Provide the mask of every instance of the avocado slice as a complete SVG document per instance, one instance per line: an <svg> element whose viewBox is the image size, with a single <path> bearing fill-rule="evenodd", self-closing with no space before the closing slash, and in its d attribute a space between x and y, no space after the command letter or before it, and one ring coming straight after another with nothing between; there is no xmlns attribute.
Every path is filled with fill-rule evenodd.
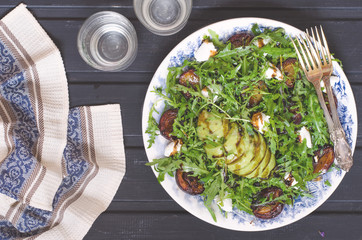
<svg viewBox="0 0 362 240"><path fill-rule="evenodd" d="M240 126L236 123L229 123L229 121L220 117L217 113L214 113L203 110L200 114L198 120L197 134L200 140L216 140L215 142L221 138L225 138L224 144L220 143L216 146L211 144L205 144L204 148L209 159L216 159L219 165L221 161L226 163L230 171L237 175L249 178L259 177L264 178L268 177L271 171L275 166L275 156L271 152L262 135L256 131L251 135L244 129L240 130Z"/></svg>
<svg viewBox="0 0 362 240"><path fill-rule="evenodd" d="M239 155L238 150L238 144L239 144L241 140L241 136L239 132L239 128L237 124L233 123L228 133L225 138L224 147L225 150L228 156L226 160L226 164L229 164L235 161Z"/></svg>
<svg viewBox="0 0 362 240"><path fill-rule="evenodd" d="M255 133L255 135L251 137L249 137L249 141L242 145L238 147L248 147L247 153L249 153L247 155L243 155L236 161L231 165L227 167L234 173L240 176L243 176L251 172L259 163L260 160L261 162L260 156L256 156L259 154L254 154L260 152L260 150L266 151L265 150L265 143L262 142L260 137L259 134ZM242 137L244 137L248 136L248 134L246 134Z"/></svg>
<svg viewBox="0 0 362 240"><path fill-rule="evenodd" d="M251 141L257 136L250 136L249 134L245 134L247 135L242 136L238 146L238 154L236 159L230 163L228 163L228 169L237 175L236 171L242 168L246 165L253 159L256 146L255 141Z"/></svg>
<svg viewBox="0 0 362 240"><path fill-rule="evenodd" d="M259 165L254 171L244 177L251 178L260 177L263 171L269 163L271 156L271 152L269 148L268 147L265 155L263 159Z"/></svg>
<svg viewBox="0 0 362 240"><path fill-rule="evenodd" d="M220 158L224 157L224 153L222 145L216 146L210 144L206 144L204 147L204 148L206 152L207 156L209 159Z"/></svg>
<svg viewBox="0 0 362 240"><path fill-rule="evenodd" d="M270 174L270 173L274 168L276 164L275 155L273 154L272 153L270 159L269 163L261 174L260 178L268 178Z"/></svg>
<svg viewBox="0 0 362 240"><path fill-rule="evenodd" d="M264 139L261 134L258 133L258 135L260 143L259 148L255 150L254 154L254 158L250 161L250 165L247 167L238 171L240 175L245 177L246 176L249 174L250 174L260 165L266 154L268 147L267 149L266 143ZM248 169L249 171L246 170Z"/></svg>
<svg viewBox="0 0 362 240"><path fill-rule="evenodd" d="M213 113L205 110L204 110L199 114L198 121L197 133L200 140L204 140L208 138L214 139L218 139L219 138L224 137L229 130L228 124L228 120L220 118L220 117Z"/></svg>

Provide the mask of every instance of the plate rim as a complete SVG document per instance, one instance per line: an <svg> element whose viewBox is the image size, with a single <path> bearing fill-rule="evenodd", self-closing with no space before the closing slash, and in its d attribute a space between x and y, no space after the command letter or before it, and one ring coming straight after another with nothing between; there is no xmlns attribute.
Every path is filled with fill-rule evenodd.
<svg viewBox="0 0 362 240"><path fill-rule="evenodd" d="M159 76L165 66L170 62L170 58L177 53L177 49L188 41L200 36L203 32L207 33L207 29L211 29L215 26L225 24L229 22L239 21L243 23L239 26L247 26L253 23L257 23L267 27L271 27L284 28L286 32L295 32L295 34L291 33L289 35L294 36L302 32L300 29L286 23L271 19L254 17L242 17L238 18L233 18L220 21L207 25L195 31L176 44L159 65L152 78L148 87L144 101L142 111L142 138L148 161L152 161L149 155L150 148L147 147L148 143L145 134L146 136L147 123L149 115L149 109L146 103L150 102L150 91L152 91L154 86L154 79ZM339 181L330 188L326 195L324 195L324 201L320 201L314 206L310 208L309 207L307 212L297 216L299 218L294 218L286 223L278 224L276 226L270 225L262 229L258 228L237 228L218 224L218 222L214 222L211 216L205 217L197 215L193 210L193 208L185 205L180 199L173 195L173 192L164 185L164 181L160 183L165 191L168 193L171 198L187 211L199 219L216 226L227 229L232 230L249 232L264 231L278 228L286 226L302 219L313 212L325 202L334 192L340 184L345 176L346 172L342 170L342 175ZM352 111L351 115L355 118L354 126L356 130L351 137L352 139L352 153L354 152L356 144L358 129L358 118L356 104L352 89L342 68L339 67L338 72L342 77L346 79L348 83L348 87L351 93L349 96L353 102ZM152 165L153 172L157 178L157 172Z"/></svg>

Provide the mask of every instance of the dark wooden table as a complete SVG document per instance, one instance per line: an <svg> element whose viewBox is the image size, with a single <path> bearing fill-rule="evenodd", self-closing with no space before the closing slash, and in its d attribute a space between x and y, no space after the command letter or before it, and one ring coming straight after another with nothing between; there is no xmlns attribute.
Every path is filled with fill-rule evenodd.
<svg viewBox="0 0 362 240"><path fill-rule="evenodd" d="M282 21L301 29L312 26L322 24L327 35L331 50L343 61L344 69L352 86L360 119L362 112L362 1L356 0L195 0L191 16L185 28L175 35L164 37L155 35L146 30L137 19L134 13L131 0L23 0L58 46L64 59L69 85L71 106L113 103L121 103L127 163L126 174L113 201L109 207L95 222L85 239L199 239L322 239L318 231L325 232L325 239L362 239L362 153L361 136L359 132L354 158L355 164L331 198L313 213L296 223L274 230L254 233L232 231L213 226L191 215L174 202L158 183L150 168L145 165L147 159L142 141L141 120L142 107L146 90L155 71L162 60L177 43L193 32L204 26L222 20L239 17L262 17ZM134 63L125 71L114 73L102 72L92 69L82 60L77 51L76 43L77 33L84 20L92 14L103 10L110 10L118 12L130 19L136 29L139 43L138 55ZM0 0L0 15L2 16L19 3L21 0Z"/></svg>

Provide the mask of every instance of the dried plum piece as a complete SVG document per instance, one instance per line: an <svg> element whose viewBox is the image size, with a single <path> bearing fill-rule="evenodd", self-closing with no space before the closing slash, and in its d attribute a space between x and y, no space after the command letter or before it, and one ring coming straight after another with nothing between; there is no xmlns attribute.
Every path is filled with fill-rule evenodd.
<svg viewBox="0 0 362 240"><path fill-rule="evenodd" d="M299 112L298 114L299 108L293 108L295 109L289 108L289 112L293 113L292 119L293 123L297 125L301 124L302 120L302 116Z"/></svg>
<svg viewBox="0 0 362 240"><path fill-rule="evenodd" d="M249 102L247 106L249 108L256 106L262 101L263 95L261 92L261 91L265 91L267 90L267 86L264 81L260 80L259 80L256 86L253 91L253 95L250 97Z"/></svg>
<svg viewBox="0 0 362 240"><path fill-rule="evenodd" d="M204 191L204 187L202 183L199 181L198 177L190 176L194 173L190 172L185 172L181 169L177 169L176 171L176 175L175 176L177 185L181 188L180 189L187 193L192 195L196 195L200 194Z"/></svg>
<svg viewBox="0 0 362 240"><path fill-rule="evenodd" d="M173 126L174 122L177 117L178 111L177 109L169 109L163 113L160 119L159 125L159 129L162 136L169 140L174 140L177 138L175 137L170 135L173 131Z"/></svg>
<svg viewBox="0 0 362 240"><path fill-rule="evenodd" d="M293 115L292 119L294 124L298 125L301 124L302 120L302 115L299 113L297 113Z"/></svg>
<svg viewBox="0 0 362 240"><path fill-rule="evenodd" d="M282 211L284 207L284 204L280 202L273 201L260 205L260 203L261 199L265 199L269 201L281 196L283 192L280 188L273 186L264 189L257 194L256 199L252 205L251 206L254 215L259 218L264 219L269 219L274 218L279 215Z"/></svg>
<svg viewBox="0 0 362 240"><path fill-rule="evenodd" d="M293 88L296 78L295 70L297 59L293 58L289 58L282 62L281 67L279 63L277 67L283 71L286 77L285 82L285 83L289 88Z"/></svg>
<svg viewBox="0 0 362 240"><path fill-rule="evenodd" d="M230 41L234 48L237 48L242 46L246 46L250 45L250 43L254 37L252 34L248 33L244 32L246 33L239 33L234 35L230 37L228 41Z"/></svg>
<svg viewBox="0 0 362 240"><path fill-rule="evenodd" d="M315 152L315 158L317 158L317 162L315 163L314 164L314 173L322 173L322 174L328 171L329 167L330 168L334 161L334 149L332 146L328 146L323 149L319 150Z"/></svg>
<svg viewBox="0 0 362 240"><path fill-rule="evenodd" d="M190 87L191 86L194 90L198 90L196 86L200 83L199 76L196 75L193 69L189 69L191 70L186 71L180 75L179 80L179 84L180 84L186 87ZM183 94L187 100L193 96L191 94L187 92L183 92Z"/></svg>

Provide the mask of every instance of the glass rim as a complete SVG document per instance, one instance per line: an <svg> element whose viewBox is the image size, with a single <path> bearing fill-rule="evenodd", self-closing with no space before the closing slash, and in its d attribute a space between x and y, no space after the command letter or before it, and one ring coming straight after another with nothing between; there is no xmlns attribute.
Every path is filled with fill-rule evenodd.
<svg viewBox="0 0 362 240"><path fill-rule="evenodd" d="M193 1L192 0L176 0L178 1L184 2L186 5L185 11L186 11L182 19L179 20L179 24L178 24L173 27L168 29L156 28L149 24L142 14L142 5L144 2L148 2L153 3L151 2L155 0L133 0L133 5L134 11L138 19L142 24L145 27L154 34L162 36L166 36L174 34L180 31L186 24L190 16L192 9L192 5Z"/></svg>
<svg viewBox="0 0 362 240"><path fill-rule="evenodd" d="M138 41L136 31L132 23L126 17L121 14L117 12L111 11L101 11L93 14L86 19L83 23L81 27L78 32L77 39L77 45L78 51L83 60L90 66L96 69L104 71L119 71L123 70L127 68L132 64L135 59L137 55L138 45ZM103 23L98 26L97 20L102 17L105 20L112 20L121 20L112 23L122 28L125 31L122 34L125 38L128 44L126 54L119 60L114 62L104 61L97 61L94 56L90 53L85 45L85 39L87 33L91 32L91 36L98 29L100 28L102 24L106 25L108 23Z"/></svg>

